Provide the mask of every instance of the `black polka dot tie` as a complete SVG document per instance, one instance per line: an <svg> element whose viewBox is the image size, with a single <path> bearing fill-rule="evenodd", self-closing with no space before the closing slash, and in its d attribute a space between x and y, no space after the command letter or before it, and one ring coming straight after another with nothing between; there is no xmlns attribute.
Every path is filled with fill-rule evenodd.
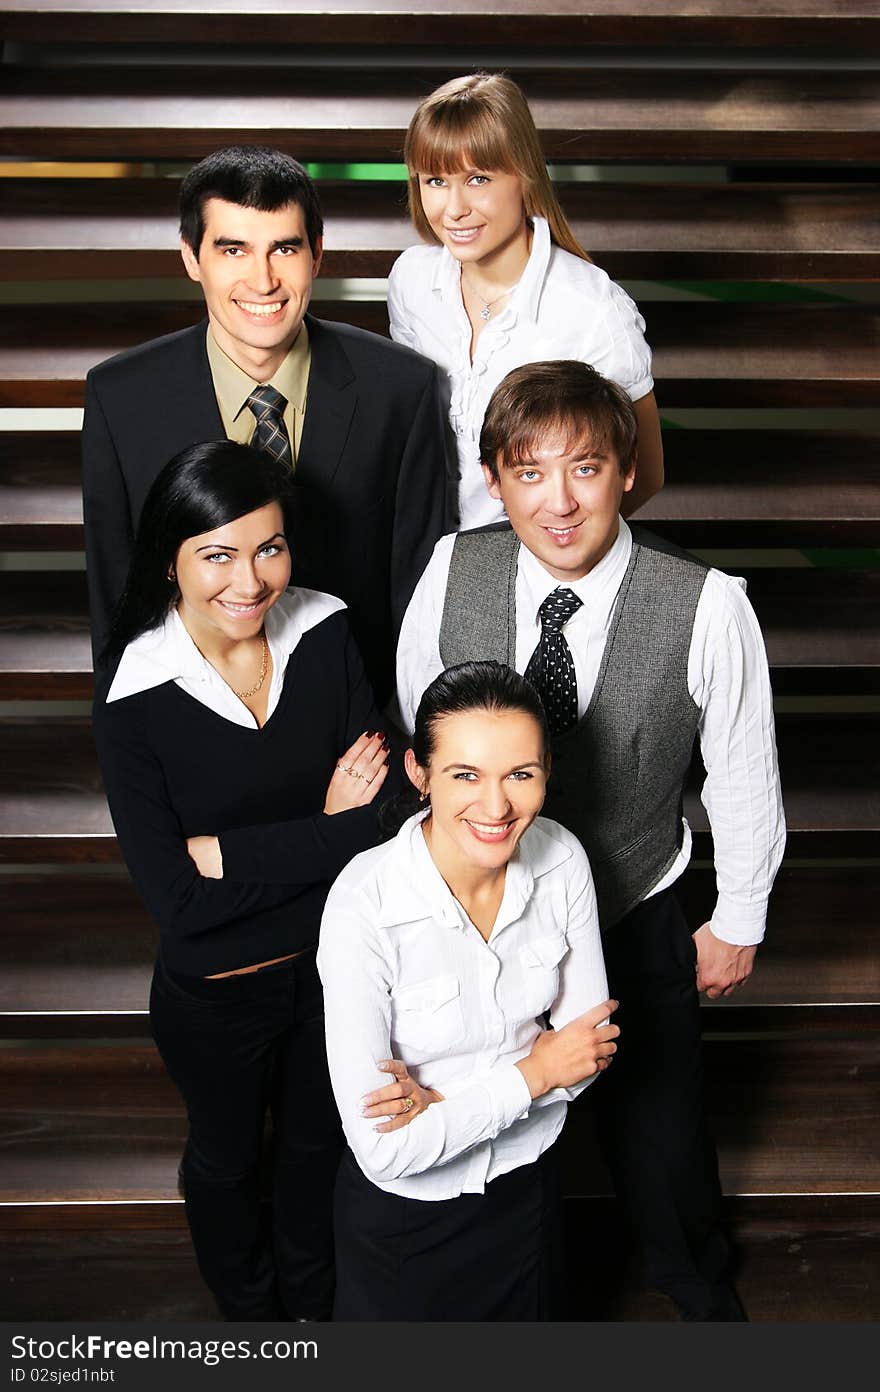
<svg viewBox="0 0 880 1392"><path fill-rule="evenodd" d="M251 442L253 447L265 453L291 470L293 463L290 441L283 415L287 402L286 397L268 384L253 390L246 403L256 418L256 429Z"/></svg>
<svg viewBox="0 0 880 1392"><path fill-rule="evenodd" d="M583 603L569 588L559 587L544 600L539 609L542 630L540 640L527 665L525 676L537 687L545 706L551 733L558 734L572 727L578 720L578 698L575 668L570 649L562 630L572 616Z"/></svg>

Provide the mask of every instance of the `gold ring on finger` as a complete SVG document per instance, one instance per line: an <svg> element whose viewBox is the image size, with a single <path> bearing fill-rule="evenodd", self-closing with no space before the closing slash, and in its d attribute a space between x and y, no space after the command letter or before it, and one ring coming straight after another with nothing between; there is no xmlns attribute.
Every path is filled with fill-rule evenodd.
<svg viewBox="0 0 880 1392"><path fill-rule="evenodd" d="M407 1113L413 1109L414 1105L414 1100L412 1096L408 1096L404 1101L403 1106L403 1112Z"/></svg>

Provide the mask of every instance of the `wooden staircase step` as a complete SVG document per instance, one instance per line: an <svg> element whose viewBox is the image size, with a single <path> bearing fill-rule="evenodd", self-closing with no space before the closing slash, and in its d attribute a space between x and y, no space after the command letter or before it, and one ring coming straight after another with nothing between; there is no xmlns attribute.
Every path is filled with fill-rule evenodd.
<svg viewBox="0 0 880 1392"><path fill-rule="evenodd" d="M8 1043L0 1055L0 1103L8 1125L0 1145L0 1203L93 1204L174 1200L178 1192L177 1169L185 1130L183 1108L153 1046L145 1042L55 1045L30 1041L21 1047ZM723 1188L729 1194L877 1193L880 1175L876 1146L878 1062L876 1040L856 1033L854 1028L833 1038L766 1033L708 1036L705 1049L712 1123L718 1140ZM609 1192L608 1179L595 1154L590 1105L578 1104L572 1111L562 1142L568 1195L577 1197Z"/></svg>
<svg viewBox="0 0 880 1392"><path fill-rule="evenodd" d="M315 160L399 159L406 128L418 100L456 71L429 68L216 66L168 64L136 66L4 67L5 93L0 99L0 155L53 160L199 159L215 148L234 143L263 143ZM716 65L712 70L689 67L518 67L514 61L506 70L524 86L548 158L567 160L704 160L713 162L875 160L879 100L877 78L872 72Z"/></svg>
<svg viewBox="0 0 880 1392"><path fill-rule="evenodd" d="M606 182L557 184L558 194L577 235L594 259L616 279L734 279L865 280L877 278L880 255L875 229L880 221L880 193L870 183L672 185ZM167 179L0 179L0 280L76 278L169 277L180 274L177 207L179 181ZM418 240L406 214L404 184L359 182L319 184L325 219L323 275L337 277L386 277L399 252Z"/></svg>
<svg viewBox="0 0 880 1392"><path fill-rule="evenodd" d="M754 0L707 0L696 8L668 0L594 0L575 6L538 0L437 0L426 13L410 0L387 0L379 7L367 0L338 0L332 11L300 0L250 4L245 12L236 0L168 0L133 6L120 0L7 0L0 5L0 36L25 43L150 44L226 44L282 47L295 41L297 47L364 46L371 48L489 44L526 45L530 48L575 45L665 47L715 46L742 47L781 45L825 51L839 47L867 48L880 43L880 17L870 0L858 0L842 9L819 0L781 0L757 5Z"/></svg>
<svg viewBox="0 0 880 1392"><path fill-rule="evenodd" d="M112 873L46 876L18 874L2 880L4 915L0 931L0 1037L85 1037L146 1034L149 985L158 933L122 868ZM821 1019L826 1033L867 1015L847 1016L848 1006L880 1006L880 961L876 949L876 905L880 891L880 871L874 867L825 868L784 866L774 885L766 939L759 952L755 973L731 1001L704 1006L707 1031L722 1031L729 1027L754 1029L775 1020L778 1030L819 1032ZM715 898L714 872L693 866L678 886L689 921L695 929L710 914Z"/></svg>
<svg viewBox="0 0 880 1392"><path fill-rule="evenodd" d="M880 690L880 626L878 601L880 571L761 567L745 571L749 594L763 627L776 693L862 693ZM6 572L0 597L0 700L89 699L94 694L84 574L80 572L26 572Z"/></svg>
<svg viewBox="0 0 880 1392"><path fill-rule="evenodd" d="M878 1054L876 1037L858 1035L854 1024L849 1034L830 1039L765 1034L705 1035L707 1098L713 1132L717 1142L723 1191L732 1195L843 1193L875 1194L880 1186L880 1164L875 1143L878 1121ZM590 1104L573 1106L561 1141L565 1165L565 1192L572 1196L610 1192L610 1183L596 1152Z"/></svg>
<svg viewBox="0 0 880 1392"><path fill-rule="evenodd" d="M177 1171L186 1129L183 1107L152 1043L42 1046L32 1043L18 1050L9 1045L0 1055L0 1107L5 1119L5 1137L0 1143L0 1203L67 1202L109 1203L167 1201L177 1197Z"/></svg>
<svg viewBox="0 0 880 1392"><path fill-rule="evenodd" d="M664 436L667 476L665 488L640 511L637 520L686 547L741 545L745 536L751 546L871 546L877 538L880 515L880 437L866 433L823 430L665 430ZM0 547L11 550L77 550L83 546L78 432L0 432Z"/></svg>
<svg viewBox="0 0 880 1392"><path fill-rule="evenodd" d="M861 406L876 404L880 374L880 312L867 306L692 302L654 302L647 308L648 336L654 351L654 370L660 407ZM82 403L84 378L90 367L123 349L197 322L204 312L199 301L129 305L91 304L65 305L59 313L42 315L36 323L31 307L8 307L0 334L0 406L74 406ZM355 324L381 334L387 332L387 312L383 301L313 301L316 316Z"/></svg>
<svg viewBox="0 0 880 1392"><path fill-rule="evenodd" d="M219 1319L211 1297L199 1278L181 1204L97 1207L100 1218L77 1210L38 1206L0 1210L4 1252L3 1305L7 1320L74 1320L207 1321ZM844 1322L880 1320L880 1297L867 1256L880 1239L880 1208L874 1196L727 1198L724 1215L735 1247L737 1288L752 1322ZM615 1202L607 1198L568 1199L563 1207L570 1296L569 1318L580 1320L674 1322L675 1314L665 1297L641 1289L621 1239L622 1226ZM598 1272L582 1255L596 1251L607 1253Z"/></svg>
<svg viewBox="0 0 880 1392"><path fill-rule="evenodd" d="M736 1288L751 1322L813 1323L872 1321L880 1317L880 1297L869 1257L880 1235L880 1208L876 1196L799 1196L780 1198L730 1198L725 1201L725 1218L731 1241ZM677 1322L677 1316L669 1299L642 1288L636 1263L623 1238L624 1226L613 1200L567 1199L563 1210L570 1290L569 1318L621 1322ZM601 1251L607 1255L599 1265L584 1260L584 1252Z"/></svg>
<svg viewBox="0 0 880 1392"><path fill-rule="evenodd" d="M8 786L0 792L0 863L65 863L114 861L120 859L100 781L88 722L73 716L51 721L31 721L20 717L0 722L0 766L4 767ZM869 715L785 715L776 720L784 800L788 815L788 856L875 855L880 819L880 801L875 776L880 719ZM696 837L695 856L702 859L708 853L707 820L695 790L686 795L685 810Z"/></svg>
<svg viewBox="0 0 880 1392"><path fill-rule="evenodd" d="M53 1028L53 1017L60 1016L56 1031L99 1036L109 1030L143 1032L158 931L122 869L111 874L49 877L19 875L2 881L4 913L0 934L0 1034L31 1034Z"/></svg>
<svg viewBox="0 0 880 1392"><path fill-rule="evenodd" d="M782 790L788 829L787 853L789 857L876 856L880 826L880 794L876 779L880 725L871 715L782 715L777 716L776 729ZM694 789L703 781L694 764L693 791L685 794L685 813L695 834L695 858L703 859L708 850L708 820Z"/></svg>
<svg viewBox="0 0 880 1392"><path fill-rule="evenodd" d="M776 879L770 901L766 938L758 951L754 973L729 1002L718 1003L723 1011L735 1002L738 1007L880 1004L880 956L877 951L876 908L880 894L880 870L875 866L820 867L783 865ZM715 900L715 878L713 869L692 866L680 882L678 891L689 923L695 929L711 915ZM708 1014L706 1028L722 1028L723 1016Z"/></svg>
<svg viewBox="0 0 880 1392"><path fill-rule="evenodd" d="M873 434L824 430L667 429L663 432L666 474L665 488L641 509L636 520L684 546L720 547L740 544L746 534L749 546L871 546L876 540L880 523L880 437Z"/></svg>

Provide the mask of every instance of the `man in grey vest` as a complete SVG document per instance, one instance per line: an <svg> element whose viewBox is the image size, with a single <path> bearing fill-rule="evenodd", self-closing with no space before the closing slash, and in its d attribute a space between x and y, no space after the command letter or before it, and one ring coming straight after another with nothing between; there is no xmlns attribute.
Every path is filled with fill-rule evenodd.
<svg viewBox="0 0 880 1392"><path fill-rule="evenodd" d="M508 374L490 400L481 435L481 454L488 490L505 505L510 523L441 539L407 609L398 646L398 694L403 721L411 731L420 694L441 669L472 658L497 658L530 677L542 693L551 729L553 767L544 812L576 832L588 852L597 890L610 992L621 1004L615 1018L622 1031L614 1066L594 1091L600 1138L626 1215L640 1243L648 1282L671 1297L685 1320L741 1320L746 1317L728 1280L715 1147L705 1123L698 993L727 997L749 977L764 929L767 901L785 842L766 654L743 584L623 522L618 507L636 477L636 418L626 393L581 362L531 363ZM692 936L672 888L690 858L691 837L681 803L696 737L707 773L702 793L714 836L718 896L710 918Z"/></svg>

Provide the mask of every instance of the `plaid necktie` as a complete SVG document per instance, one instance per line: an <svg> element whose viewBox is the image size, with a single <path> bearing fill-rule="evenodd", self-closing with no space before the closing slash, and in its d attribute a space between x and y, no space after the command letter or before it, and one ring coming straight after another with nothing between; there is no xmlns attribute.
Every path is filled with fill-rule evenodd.
<svg viewBox="0 0 880 1392"><path fill-rule="evenodd" d="M255 389L249 397L247 403L257 422L251 443L254 448L266 453L272 458L292 470L293 463L290 439L282 416L288 401L283 395L270 385L264 385Z"/></svg>
<svg viewBox="0 0 880 1392"><path fill-rule="evenodd" d="M561 733L573 726L578 720L578 702L576 676L572 655L562 629L575 612L582 606L582 601L568 588L561 587L556 589L544 600L539 609L542 628L541 637L527 665L525 677L535 685L544 703L551 734Z"/></svg>

